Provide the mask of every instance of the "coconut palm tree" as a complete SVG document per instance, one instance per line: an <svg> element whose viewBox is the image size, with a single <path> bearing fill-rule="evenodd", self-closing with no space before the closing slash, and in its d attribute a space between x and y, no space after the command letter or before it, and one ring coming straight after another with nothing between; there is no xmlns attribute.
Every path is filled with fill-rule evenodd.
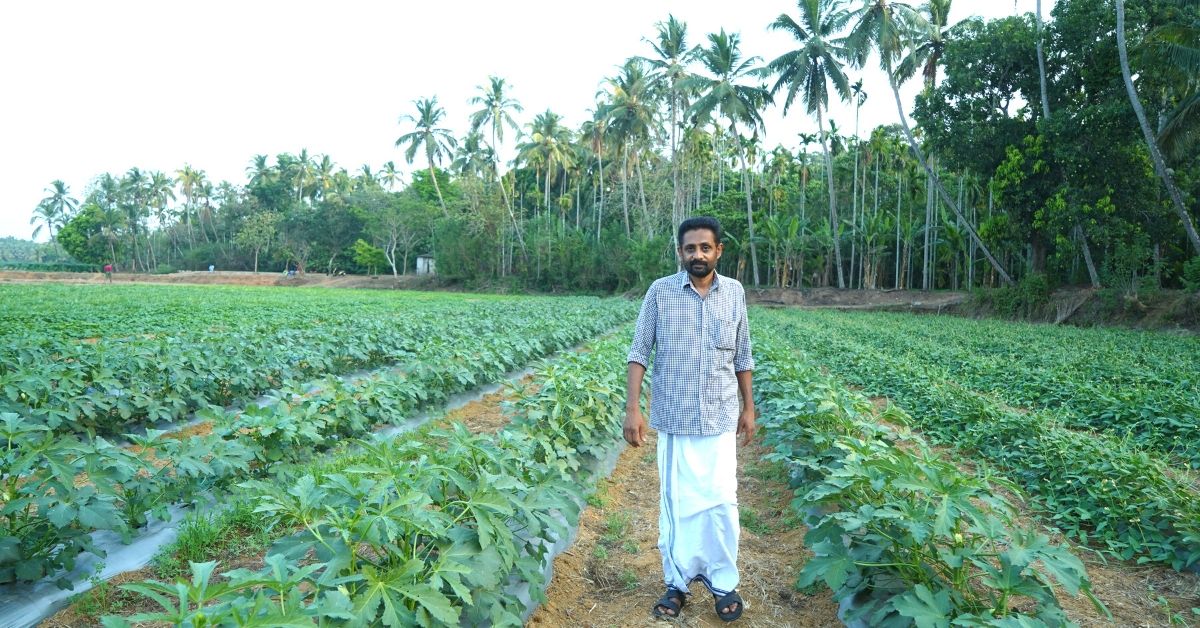
<svg viewBox="0 0 1200 628"><path fill-rule="evenodd" d="M909 77L899 75L896 69L897 61L904 57L914 24L920 25L922 18L912 6L907 3L890 0L863 0L862 6L852 14L853 25L844 42L855 65L859 67L864 65L872 52L879 54L881 67L885 73L893 93L903 131L911 149L945 203L965 226L971 238L1004 283L1012 285L1013 280L983 242L974 226L964 218L956 202L946 190L916 142L904 111L899 92L899 84Z"/></svg>
<svg viewBox="0 0 1200 628"><path fill-rule="evenodd" d="M608 121L608 129L623 159L623 181L625 218L627 235L630 231L628 213L628 178L631 167L637 170L641 187L643 225L649 232L652 228L645 197L644 184L641 177L641 152L633 149L649 143L652 137L658 135L659 129L657 121L658 103L656 85L653 75L648 72L645 62L638 56L626 60L617 75L608 79L609 100L601 109ZM632 152L632 164L630 158Z"/></svg>
<svg viewBox="0 0 1200 628"><path fill-rule="evenodd" d="M1125 21L1124 0L1116 0L1117 23L1116 31L1121 69L1129 99L1136 115L1156 170L1168 192L1174 208L1197 255L1200 255L1200 238L1184 204L1180 191L1174 180L1172 173L1166 166L1164 158L1149 124L1132 78L1128 57L1125 29Z"/></svg>
<svg viewBox="0 0 1200 628"><path fill-rule="evenodd" d="M379 174L379 182L389 190L393 190L396 184L401 181L402 177L401 172L396 167L393 161L384 162L381 172Z"/></svg>
<svg viewBox="0 0 1200 628"><path fill-rule="evenodd" d="M1142 45L1149 58L1168 70L1179 86L1180 99L1174 109L1169 112L1159 136L1159 144L1168 157L1179 159L1190 155L1200 135L1200 83L1194 79L1200 75L1200 18L1193 17L1192 23L1172 22L1157 27L1146 35Z"/></svg>
<svg viewBox="0 0 1200 628"><path fill-rule="evenodd" d="M913 25L912 42L897 68L897 73L906 80L920 70L923 77L925 88L931 89L936 85L939 69L949 36L948 16L951 8L952 0L930 0L920 8L924 19L915 21Z"/></svg>
<svg viewBox="0 0 1200 628"><path fill-rule="evenodd" d="M495 162L493 170L499 183L503 200L507 209L523 253L526 249L521 227L516 218L512 202L504 182L504 174L499 164L501 144L504 140L504 130L506 126L515 132L519 132L519 128L512 114L523 112L523 107L519 102L506 94L506 80L495 76L489 76L489 85L477 87L482 94L472 98L470 103L482 107L470 115L471 129L476 130L485 125L490 125L492 140L491 145L492 157Z"/></svg>
<svg viewBox="0 0 1200 628"><path fill-rule="evenodd" d="M851 17L841 0L799 0L800 20L783 13L768 27L772 30L785 31L793 36L800 45L798 49L785 53L768 64L767 69L778 78L771 90L773 95L786 87L784 110L785 116L798 94L805 104L807 111L816 116L825 162L828 188L829 212L838 288L846 288L843 274L833 165L829 147L825 141L824 113L828 106L830 82L843 102L852 96L851 86L843 70L843 64L849 55L835 38Z"/></svg>
<svg viewBox="0 0 1200 628"><path fill-rule="evenodd" d="M668 97L673 196L672 217L673 231L683 219L684 203L680 181L680 164L677 156L678 148L679 114L686 107L684 90L680 87L690 74L687 68L695 58L696 49L687 47L687 25L669 14L667 22L657 22L655 40L648 41L656 56L643 58L652 67L652 80L661 84L658 90L666 93Z"/></svg>
<svg viewBox="0 0 1200 628"><path fill-rule="evenodd" d="M400 123L410 122L414 125L413 130L397 139L395 143L397 147L408 144L405 154L406 163L412 163L418 150L423 148L427 160L430 176L444 214L448 212L438 182L434 167L435 163L440 163L443 157L450 157L457 142L449 130L437 126L445 116L445 110L437 104L437 96L413 101L417 111L416 117L407 114L400 116Z"/></svg>
<svg viewBox="0 0 1200 628"><path fill-rule="evenodd" d="M43 226L47 228L49 239L57 244L55 240L55 231L64 224L78 207L79 201L70 196L68 186L61 180L54 180L44 191L49 194L39 202L29 224L37 225L31 237L37 238Z"/></svg>
<svg viewBox="0 0 1200 628"><path fill-rule="evenodd" d="M764 128L759 109L771 102L771 95L764 86L748 84L748 80L761 74L762 70L753 66L761 59L757 57L743 58L738 34L727 34L723 29L718 33L709 34L707 47L700 49L696 55L709 76L698 76L685 82L687 87L696 89L700 95L688 110L688 117L697 120L713 119L714 115L728 121L731 135L735 138L741 137L738 130L739 124L753 134ZM744 151L738 150L742 165L753 278L755 288L760 285L754 226L751 181ZM741 142L735 142L739 149Z"/></svg>
<svg viewBox="0 0 1200 628"><path fill-rule="evenodd" d="M518 146L518 161L524 161L539 169L544 169L544 206L548 211L550 207L550 187L558 175L558 171L566 168L572 163L574 156L570 129L563 125L560 115L549 110L537 115L528 128L529 141Z"/></svg>

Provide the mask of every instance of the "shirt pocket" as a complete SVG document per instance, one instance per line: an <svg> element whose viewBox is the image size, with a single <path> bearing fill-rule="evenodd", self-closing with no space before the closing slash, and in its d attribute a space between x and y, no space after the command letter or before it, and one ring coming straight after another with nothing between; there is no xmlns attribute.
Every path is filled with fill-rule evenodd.
<svg viewBox="0 0 1200 628"><path fill-rule="evenodd" d="M714 326L712 339L714 348L721 350L727 350L732 351L736 349L737 323L736 319L723 319L717 316L714 320Z"/></svg>

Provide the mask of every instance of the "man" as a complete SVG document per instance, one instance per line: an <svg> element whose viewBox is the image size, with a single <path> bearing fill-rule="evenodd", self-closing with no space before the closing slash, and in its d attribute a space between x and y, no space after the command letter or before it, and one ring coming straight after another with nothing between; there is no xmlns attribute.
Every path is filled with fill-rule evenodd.
<svg viewBox="0 0 1200 628"><path fill-rule="evenodd" d="M110 262L104 265L103 270L107 283L112 283L113 266Z"/></svg>
<svg viewBox="0 0 1200 628"><path fill-rule="evenodd" d="M740 578L736 567L739 531L736 491L736 434L742 435L742 445L749 443L755 433L755 411L751 388L753 366L743 286L735 280L714 272L723 250L720 222L710 217L695 217L681 223L677 232L678 255L685 271L655 281L644 298L628 359L627 400L624 439L636 448L645 442L647 427L639 406L643 378L654 350L649 427L658 431L657 459L660 482L659 543L667 592L653 607L655 617L676 617L687 602L688 584L699 579L714 596L717 614L724 622L740 618L744 605L736 590Z"/></svg>

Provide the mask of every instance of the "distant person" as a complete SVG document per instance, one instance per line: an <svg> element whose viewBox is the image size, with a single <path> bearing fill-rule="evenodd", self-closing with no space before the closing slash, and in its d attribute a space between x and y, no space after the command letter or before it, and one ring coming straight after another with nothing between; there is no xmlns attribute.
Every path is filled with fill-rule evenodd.
<svg viewBox="0 0 1200 628"><path fill-rule="evenodd" d="M208 267L208 272L212 273L213 272L215 271L215 266L214 264L210 264Z"/></svg>
<svg viewBox="0 0 1200 628"><path fill-rule="evenodd" d="M744 289L736 279L719 275L715 269L723 251L721 223L710 217L693 217L682 222L677 231L678 257L684 271L654 281L644 298L628 356L626 416L623 429L625 440L636 448L645 442L647 427L639 406L644 375L654 353L650 403L650 427L658 432L657 465L660 482L659 541L666 591L651 610L656 617L677 617L686 604L689 584L699 579L714 597L717 616L726 623L741 617L744 604L736 590L739 580L737 561L740 531L737 501L736 454L737 434L745 446L754 437L756 422L751 386L753 367Z"/></svg>
<svg viewBox="0 0 1200 628"><path fill-rule="evenodd" d="M103 270L107 282L110 283L112 282L113 269L113 265L110 263L104 265Z"/></svg>

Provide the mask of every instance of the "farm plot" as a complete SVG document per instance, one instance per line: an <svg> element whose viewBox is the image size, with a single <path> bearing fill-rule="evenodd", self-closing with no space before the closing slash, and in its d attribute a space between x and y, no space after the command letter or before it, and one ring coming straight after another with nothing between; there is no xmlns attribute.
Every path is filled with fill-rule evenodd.
<svg viewBox="0 0 1200 628"><path fill-rule="evenodd" d="M1088 330L939 317L935 326L923 318L892 314L834 315L814 312L812 318L834 326L844 337L928 368L940 369L953 375L954 381L971 390L993 393L1012 407L1053 410L1057 421L1067 425L1108 432L1141 446L1178 457L1194 469L1200 466L1200 338L1123 330Z"/></svg>
<svg viewBox="0 0 1200 628"><path fill-rule="evenodd" d="M566 354L543 368L514 392L507 411L512 421L496 434L474 434L457 424L447 429L424 429L407 438L381 443L363 443L314 463L285 466L274 477L241 484L240 498L250 500L265 526L295 531L274 544L258 570L239 569L220 573L215 561L192 562L190 577L173 584L150 581L123 586L160 610L105 620L108 627L144 621L163 621L179 625L518 625L541 594L550 547L576 521L583 495L596 480L590 470L620 442L623 372L617 367L626 349L625 334L593 342L586 351Z"/></svg>
<svg viewBox="0 0 1200 628"><path fill-rule="evenodd" d="M1196 477L1167 455L1141 448L1131 439L1105 432L1088 430L1064 421L1055 409L1011 407L995 394L972 389L953 367L931 364L912 352L878 346L859 338L861 319L851 316L834 317L807 312L770 312L767 318L788 330L793 343L845 381L862 387L868 394L887 397L911 413L914 425L933 441L957 447L989 461L1031 494L1031 503L1049 524L1059 528L1070 538L1121 559L1158 562L1179 569L1193 568L1200 560L1200 492ZM876 327L876 335L888 338L900 325Z"/></svg>
<svg viewBox="0 0 1200 628"><path fill-rule="evenodd" d="M32 340L14 342L23 348L5 356L41 351L57 361L18 360L3 363L3 377L18 373L45 383L52 393L35 404L25 403L35 398L10 377L3 388L7 405L0 415L0 431L6 442L0 453L0 477L5 495L0 510L0 583L58 578L62 587L81 554L95 552L91 532L110 529L128 537L152 518L165 518L167 505L189 500L200 492L265 475L279 462L307 459L379 424L401 422L420 406L496 378L511 367L582 341L633 316L632 304L594 299L532 299L444 296L355 295L318 295L318 306L301 302L270 342L245 347L255 335L244 330L190 331L184 324L156 331L153 338L125 337L82 344L41 332ZM141 432L131 410L127 419L115 408L132 446L117 446L105 438L84 435L45 399L73 400L66 390L87 390L79 378L96 385L98 372L125 389L141 385L155 373L183 373L186 380L215 375L226 380L271 363L260 354L301 356L303 372L325 375L314 383L281 374L276 392L263 403L250 403L250 397L272 384L268 377L242 388L238 396L191 399L209 423L206 432L180 437L155 430ZM38 365L53 370L65 362L56 351L73 350L71 364L124 364L121 375L103 366L45 375L34 372ZM221 371L198 369L189 359L222 354L231 357ZM130 290L125 315L132 315L158 288ZM381 365L397 368L343 380L330 373ZM158 356L132 360L121 350L135 350L145 343L163 343L150 350ZM215 291L208 300L237 299L241 291ZM188 346L188 359L178 359L171 350ZM70 303L46 303L44 309L70 309ZM161 401L146 393L146 409ZM226 401L238 404L233 409L212 404ZM184 418L188 404L171 418Z"/></svg>

